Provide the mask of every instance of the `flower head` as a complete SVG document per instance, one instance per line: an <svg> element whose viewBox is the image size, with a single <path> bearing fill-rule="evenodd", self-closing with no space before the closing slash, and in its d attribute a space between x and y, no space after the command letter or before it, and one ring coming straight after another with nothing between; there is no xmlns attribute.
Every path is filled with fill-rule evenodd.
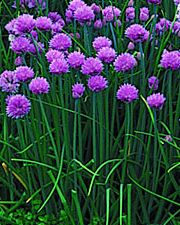
<svg viewBox="0 0 180 225"><path fill-rule="evenodd" d="M99 19L95 21L94 24L94 28L97 29L101 29L103 25L101 19Z"/></svg>
<svg viewBox="0 0 180 225"><path fill-rule="evenodd" d="M159 22L155 24L157 25L156 26L155 29L156 27L156 32L159 34L161 34L166 31L168 31L168 28L169 30L171 26L171 22L168 20L164 18L161 18Z"/></svg>
<svg viewBox="0 0 180 225"><path fill-rule="evenodd" d="M68 59L67 60L70 66L71 67L75 69L76 69L80 68L83 64L85 60L85 58L84 54L83 54L79 52L75 51L73 52L68 55Z"/></svg>
<svg viewBox="0 0 180 225"><path fill-rule="evenodd" d="M117 96L116 94L118 100L120 100L126 103L129 103L137 99L138 99L138 90L134 85L128 84L124 84L120 86L117 92Z"/></svg>
<svg viewBox="0 0 180 225"><path fill-rule="evenodd" d="M178 21L176 21L173 26L173 30L172 30L174 34L177 34L179 38L180 36L180 22Z"/></svg>
<svg viewBox="0 0 180 225"><path fill-rule="evenodd" d="M50 30L52 25L52 23L51 19L45 16L40 16L42 17L38 17L36 20L36 26L39 30L46 31Z"/></svg>
<svg viewBox="0 0 180 225"><path fill-rule="evenodd" d="M127 36L131 41L136 42L143 42L147 40L149 36L149 31L148 31L142 26L138 24L134 24L132 25L126 29L125 34L126 34L126 38Z"/></svg>
<svg viewBox="0 0 180 225"><path fill-rule="evenodd" d="M147 7L144 7L140 8L140 19L142 22L146 22L149 18L149 9Z"/></svg>
<svg viewBox="0 0 180 225"><path fill-rule="evenodd" d="M21 56L19 56L15 59L14 64L17 66L21 66L23 64L23 60Z"/></svg>
<svg viewBox="0 0 180 225"><path fill-rule="evenodd" d="M49 68L51 73L58 75L60 75L68 72L69 68L67 61L63 58L59 58L52 61L54 62L51 63Z"/></svg>
<svg viewBox="0 0 180 225"><path fill-rule="evenodd" d="M114 49L110 47L104 47L100 49L97 55L97 56L102 62L109 63L113 62L116 56L116 53Z"/></svg>
<svg viewBox="0 0 180 225"><path fill-rule="evenodd" d="M50 49L49 51L48 49L48 52L46 54L47 61L50 63L54 60L60 58L64 58L64 54L61 52L57 50Z"/></svg>
<svg viewBox="0 0 180 225"><path fill-rule="evenodd" d="M160 4L161 2L161 0L147 0L148 3L155 4Z"/></svg>
<svg viewBox="0 0 180 225"><path fill-rule="evenodd" d="M88 58L87 58L82 66L82 73L85 75L89 75L91 76L98 75L102 72L103 68L103 65L101 61L97 58L90 57Z"/></svg>
<svg viewBox="0 0 180 225"><path fill-rule="evenodd" d="M123 53L119 55L116 59L114 63L115 68L116 72L125 72L133 69L137 64L137 62L133 55L132 55L128 53Z"/></svg>
<svg viewBox="0 0 180 225"><path fill-rule="evenodd" d="M166 99L163 95L164 94L156 93L158 94L153 94L148 97L147 98L147 102L150 107L156 109L162 109L163 106Z"/></svg>
<svg viewBox="0 0 180 225"><path fill-rule="evenodd" d="M49 12L48 14L48 18L50 18L53 23L54 23L60 20L61 19L62 19L61 15L60 15L56 12Z"/></svg>
<svg viewBox="0 0 180 225"><path fill-rule="evenodd" d="M81 97L82 97L82 96L84 93L85 89L84 85L80 83L77 83L73 85L72 88L72 94L73 98L77 99Z"/></svg>
<svg viewBox="0 0 180 225"><path fill-rule="evenodd" d="M3 92L13 93L17 92L20 84L19 84L18 80L14 71L9 71L5 70L0 76L0 88L1 88Z"/></svg>
<svg viewBox="0 0 180 225"><path fill-rule="evenodd" d="M101 9L99 6L94 3L91 5L91 8L94 12L96 14L100 13Z"/></svg>
<svg viewBox="0 0 180 225"><path fill-rule="evenodd" d="M126 10L126 20L127 22L132 21L134 20L135 16L135 8L131 6L132 7L128 7Z"/></svg>
<svg viewBox="0 0 180 225"><path fill-rule="evenodd" d="M28 52L29 50L30 40L27 38L19 36L20 37L17 37L12 41L10 45L12 50L16 53L18 54L21 53Z"/></svg>
<svg viewBox="0 0 180 225"><path fill-rule="evenodd" d="M65 34L61 33L62 34L56 34L50 41L50 47L54 49L62 51L66 51L72 44L72 42L69 36Z"/></svg>
<svg viewBox="0 0 180 225"><path fill-rule="evenodd" d="M16 32L15 26L16 22L17 19L12 19L10 22L5 25L5 29L9 32L7 33L13 34L17 33Z"/></svg>
<svg viewBox="0 0 180 225"><path fill-rule="evenodd" d="M176 70L180 69L180 52L178 51L170 51L164 50L160 63L161 66L166 69Z"/></svg>
<svg viewBox="0 0 180 225"><path fill-rule="evenodd" d="M46 78L41 77L37 77L37 78L32 79L29 85L29 88L31 92L37 95L42 94L48 93L49 91L50 86L46 79Z"/></svg>
<svg viewBox="0 0 180 225"><path fill-rule="evenodd" d="M104 36L100 36L96 38L95 38L93 42L93 45L94 49L98 52L102 47L111 47L112 43L112 41L108 38Z"/></svg>
<svg viewBox="0 0 180 225"><path fill-rule="evenodd" d="M29 113L31 107L31 103L30 102L24 95L16 94L17 95L8 96L6 100L7 105L6 108L6 112L8 116L9 117L17 119L20 118L24 117L25 115Z"/></svg>
<svg viewBox="0 0 180 225"><path fill-rule="evenodd" d="M148 80L148 84L150 89L157 90L158 89L158 85L159 81L157 77L153 76L151 76Z"/></svg>
<svg viewBox="0 0 180 225"><path fill-rule="evenodd" d="M115 16L116 18L120 16L121 12L121 10L113 6L108 6L106 7L102 10L102 13L105 20L109 22L114 20Z"/></svg>
<svg viewBox="0 0 180 225"><path fill-rule="evenodd" d="M95 15L92 9L90 9L92 8L86 5L84 5L76 9L76 11L74 13L74 17L78 22L82 23L91 22L89 21L94 20Z"/></svg>
<svg viewBox="0 0 180 225"><path fill-rule="evenodd" d="M107 81L105 77L104 79L104 77L100 75L95 75L97 76L93 76L88 79L88 87L91 91L95 92L99 92L103 90L108 87L107 85Z"/></svg>
<svg viewBox="0 0 180 225"><path fill-rule="evenodd" d="M22 15L17 18L14 26L16 34L20 34L27 33L31 32L34 28L35 26L35 20L32 18L34 17L28 14L24 14Z"/></svg>
<svg viewBox="0 0 180 225"><path fill-rule="evenodd" d="M31 67L24 66L20 66L16 68L15 72L16 76L19 81L24 82L28 80L33 78L34 77L34 73L33 69L29 68Z"/></svg>

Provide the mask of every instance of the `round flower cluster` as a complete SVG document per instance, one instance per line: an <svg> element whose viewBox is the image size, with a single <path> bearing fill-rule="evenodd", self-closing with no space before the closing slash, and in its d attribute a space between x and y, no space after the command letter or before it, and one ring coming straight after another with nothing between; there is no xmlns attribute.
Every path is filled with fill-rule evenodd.
<svg viewBox="0 0 180 225"><path fill-rule="evenodd" d="M37 10L40 6L42 9L42 10L46 9L46 0L21 0L19 1L20 7L24 8L26 7L30 8L28 9L35 8L36 6ZM17 0L14 0L14 3L12 7L16 8L16 6Z"/></svg>
<svg viewBox="0 0 180 225"><path fill-rule="evenodd" d="M49 88L50 86L46 79L46 78L41 77L37 77L37 78L32 79L29 85L29 88L31 92L37 95L47 93L49 92Z"/></svg>
<svg viewBox="0 0 180 225"><path fill-rule="evenodd" d="M137 64L137 62L133 55L132 55L128 53L123 53L119 55L116 59L114 63L114 65L116 72L126 72L133 69Z"/></svg>
<svg viewBox="0 0 180 225"><path fill-rule="evenodd" d="M124 84L120 86L118 90L116 95L118 100L120 100L126 103L129 103L137 99L138 97L138 90L134 85L128 84Z"/></svg>
<svg viewBox="0 0 180 225"><path fill-rule="evenodd" d="M13 51L18 54L24 53L29 51L29 47L31 43L29 39L25 37L19 36L20 37L16 37L12 42L11 40L10 46Z"/></svg>
<svg viewBox="0 0 180 225"><path fill-rule="evenodd" d="M144 7L140 8L140 19L142 22L146 22L149 18L149 9L147 7Z"/></svg>
<svg viewBox="0 0 180 225"><path fill-rule="evenodd" d="M49 63L50 63L54 60L60 58L64 58L64 54L61 52L57 50L49 49L51 50L48 50L47 54L46 52L46 58Z"/></svg>
<svg viewBox="0 0 180 225"><path fill-rule="evenodd" d="M75 69L76 69L80 68L83 64L85 60L85 58L84 54L83 54L79 52L75 51L73 52L68 55L68 59L67 60L70 66L71 67Z"/></svg>
<svg viewBox="0 0 180 225"><path fill-rule="evenodd" d="M166 50L164 50L160 63L161 66L166 69L176 70L180 69L180 51L170 51L170 52Z"/></svg>
<svg viewBox="0 0 180 225"><path fill-rule="evenodd" d="M116 56L116 53L114 49L109 47L104 47L100 49L97 55L97 56L102 62L109 63L113 62Z"/></svg>
<svg viewBox="0 0 180 225"><path fill-rule="evenodd" d="M74 18L79 22L83 24L83 23L90 22L92 20L94 20L95 15L93 11L90 6L84 5L78 8L77 9L74 14Z"/></svg>
<svg viewBox="0 0 180 225"><path fill-rule="evenodd" d="M54 49L61 51L66 51L70 46L71 48L72 43L71 38L67 35L62 33L60 34L56 34L50 41L50 42L49 46Z"/></svg>
<svg viewBox="0 0 180 225"><path fill-rule="evenodd" d="M61 75L64 73L67 73L69 71L69 67L67 61L63 58L60 58L53 60L49 67L50 71L52 74Z"/></svg>
<svg viewBox="0 0 180 225"><path fill-rule="evenodd" d="M104 36L100 36L96 38L95 38L92 44L93 44L94 49L98 52L101 48L106 47L111 47L112 43L112 41L108 38Z"/></svg>
<svg viewBox="0 0 180 225"><path fill-rule="evenodd" d="M135 8L133 7L128 7L126 10L126 20L127 22L132 21L134 20L135 16Z"/></svg>
<svg viewBox="0 0 180 225"><path fill-rule="evenodd" d="M73 85L72 88L72 94L73 98L77 99L81 97L82 97L82 96L84 93L85 89L84 85L80 83L77 83Z"/></svg>
<svg viewBox="0 0 180 225"><path fill-rule="evenodd" d="M24 95L16 94L17 95L8 96L6 100L7 106L6 105L6 110L8 117L14 118L16 119L24 117L27 113L28 114L31 108L31 104L30 102Z"/></svg>
<svg viewBox="0 0 180 225"><path fill-rule="evenodd" d="M5 70L0 76L0 88L1 88L3 92L14 93L18 91L19 86L19 82L17 78L16 73L13 71L9 71Z"/></svg>
<svg viewBox="0 0 180 225"><path fill-rule="evenodd" d="M95 75L97 76L93 76L88 79L88 86L91 91L95 92L99 92L107 88L108 87L107 85L107 81L105 77L104 79L104 77L100 75Z"/></svg>
<svg viewBox="0 0 180 225"><path fill-rule="evenodd" d="M87 58L82 66L82 70L81 70L84 75L88 75L93 76L98 75L102 72L103 68L103 65L101 61L97 58L96 58L91 57Z"/></svg>
<svg viewBox="0 0 180 225"><path fill-rule="evenodd" d="M147 0L148 3L153 4L160 4L161 2L161 0Z"/></svg>
<svg viewBox="0 0 180 225"><path fill-rule="evenodd" d="M121 10L113 6L108 6L106 7L102 10L102 13L105 21L109 22L114 20L114 18L118 18L120 16L121 12Z"/></svg>
<svg viewBox="0 0 180 225"><path fill-rule="evenodd" d="M148 79L148 84L150 89L157 90L158 88L159 80L156 78L158 77L152 76Z"/></svg>
<svg viewBox="0 0 180 225"><path fill-rule="evenodd" d="M38 29L43 31L47 31L51 29L52 23L51 19L45 16L40 16L42 17L38 17L36 20L36 28L38 28Z"/></svg>
<svg viewBox="0 0 180 225"><path fill-rule="evenodd" d="M156 93L158 94L153 94L148 97L147 98L147 102L150 107L156 109L162 109L163 106L166 99L163 95L164 94Z"/></svg>
<svg viewBox="0 0 180 225"><path fill-rule="evenodd" d="M142 26L138 24L134 24L132 25L126 29L125 33L126 37L130 39L132 41L136 43L141 42L143 42L147 40L149 36L149 31L148 31Z"/></svg>
<svg viewBox="0 0 180 225"><path fill-rule="evenodd" d="M20 15L16 20L14 25L15 33L18 34L28 33L32 31L34 29L35 25L35 20L32 18L34 17L28 14L22 14L24 15Z"/></svg>
<svg viewBox="0 0 180 225"><path fill-rule="evenodd" d="M157 23L155 29L156 27L156 32L159 34L161 34L166 31L168 31L171 27L171 22L168 20L164 18L161 18L159 22Z"/></svg>
<svg viewBox="0 0 180 225"><path fill-rule="evenodd" d="M28 80L33 78L34 77L34 73L33 69L29 68L31 67L24 66L20 66L16 68L15 73L18 80L22 82L26 82Z"/></svg>

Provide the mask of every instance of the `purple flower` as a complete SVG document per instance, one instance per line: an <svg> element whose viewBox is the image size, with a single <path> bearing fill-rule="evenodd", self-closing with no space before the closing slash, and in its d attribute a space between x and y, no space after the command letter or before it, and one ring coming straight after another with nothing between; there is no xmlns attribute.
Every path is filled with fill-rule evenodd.
<svg viewBox="0 0 180 225"><path fill-rule="evenodd" d="M16 20L18 19L13 19L7 24L6 24L5 28L8 32L9 33L11 34L15 34L16 29L15 28Z"/></svg>
<svg viewBox="0 0 180 225"><path fill-rule="evenodd" d="M114 49L110 47L104 47L100 49L97 55L97 56L102 62L109 63L113 62L116 56L116 53Z"/></svg>
<svg viewBox="0 0 180 225"><path fill-rule="evenodd" d="M21 56L19 56L15 59L14 64L17 66L21 66L23 64L23 60Z"/></svg>
<svg viewBox="0 0 180 225"><path fill-rule="evenodd" d="M113 6L108 6L106 7L102 10L102 13L105 20L109 22L114 20L114 17L116 17L116 18L120 16L121 12L120 9L117 8Z"/></svg>
<svg viewBox="0 0 180 225"><path fill-rule="evenodd" d="M37 78L32 79L29 85L29 88L31 92L37 95L42 94L48 93L49 91L50 86L46 79L46 78L41 77L37 77Z"/></svg>
<svg viewBox="0 0 180 225"><path fill-rule="evenodd" d="M5 70L0 76L0 87L4 93L5 92L14 93L18 91L19 85L19 84L18 80L14 71L9 71Z"/></svg>
<svg viewBox="0 0 180 225"><path fill-rule="evenodd" d="M36 26L39 30L46 31L50 30L52 25L52 23L51 19L45 16L40 16L42 17L38 17L36 20Z"/></svg>
<svg viewBox="0 0 180 225"><path fill-rule="evenodd" d="M89 21L94 20L95 15L92 9L90 9L92 8L86 5L84 5L76 9L76 11L74 13L74 17L78 22L82 23L91 22Z"/></svg>
<svg viewBox="0 0 180 225"><path fill-rule="evenodd" d="M150 107L156 109L162 109L163 106L166 99L163 95L164 94L156 93L158 94L153 94L148 97L147 98L147 102Z"/></svg>
<svg viewBox="0 0 180 225"><path fill-rule="evenodd" d="M102 47L111 47L112 43L112 41L108 38L104 36L100 36L96 38L95 38L93 42L93 45L94 49L98 52Z"/></svg>
<svg viewBox="0 0 180 225"><path fill-rule="evenodd" d="M30 33L34 40L35 39L37 42L38 40L38 35L37 31L33 30L30 32Z"/></svg>
<svg viewBox="0 0 180 225"><path fill-rule="evenodd" d="M68 72L69 68L67 61L63 58L59 58L52 61L54 62L51 63L49 68L51 73L58 75L60 75Z"/></svg>
<svg viewBox="0 0 180 225"><path fill-rule="evenodd" d="M30 102L24 95L16 94L17 95L8 96L6 100L7 105L6 108L6 112L8 116L9 117L17 119L20 118L24 117L25 115L29 113L31 107L31 103Z"/></svg>
<svg viewBox="0 0 180 225"><path fill-rule="evenodd" d="M36 53L37 55L37 51L41 54L44 49L44 44L40 42L36 42L36 47L34 43L31 43L29 46L29 50L27 51L35 55Z"/></svg>
<svg viewBox="0 0 180 225"><path fill-rule="evenodd" d="M134 50L135 46L133 42L129 42L128 47L127 46L128 50Z"/></svg>
<svg viewBox="0 0 180 225"><path fill-rule="evenodd" d="M119 19L114 22L114 27L121 27L122 23Z"/></svg>
<svg viewBox="0 0 180 225"><path fill-rule="evenodd" d="M134 7L128 7L126 10L126 20L127 22L132 21L134 20L135 16L135 11Z"/></svg>
<svg viewBox="0 0 180 225"><path fill-rule="evenodd" d="M79 52L75 51L73 52L68 55L68 59L67 60L70 66L71 67L75 69L76 69L80 68L83 64L85 60L85 58L84 54L83 54Z"/></svg>
<svg viewBox="0 0 180 225"><path fill-rule="evenodd" d="M83 3L85 2L81 0L73 0L71 1L70 2L68 6L68 9L72 11L73 12L77 9L87 4Z"/></svg>
<svg viewBox="0 0 180 225"><path fill-rule="evenodd" d="M132 25L126 29L125 33L126 37L127 37L132 41L136 43L141 42L143 42L147 40L149 36L149 31L148 31L142 26L138 24L134 24Z"/></svg>
<svg viewBox="0 0 180 225"><path fill-rule="evenodd" d="M151 76L148 80L148 84L150 89L157 90L158 88L159 81L157 77L153 76Z"/></svg>
<svg viewBox="0 0 180 225"><path fill-rule="evenodd" d="M119 55L116 59L114 63L115 68L116 72L125 72L133 69L137 64L137 62L133 55L132 55L128 53L123 53Z"/></svg>
<svg viewBox="0 0 180 225"><path fill-rule="evenodd" d="M103 25L101 19L99 19L95 21L94 24L94 28L97 29L101 29Z"/></svg>
<svg viewBox="0 0 180 225"><path fill-rule="evenodd" d="M177 7L180 3L180 0L174 0L174 3Z"/></svg>
<svg viewBox="0 0 180 225"><path fill-rule="evenodd" d="M166 135L164 139L169 142L172 142L173 139L172 139L171 135Z"/></svg>
<svg viewBox="0 0 180 225"><path fill-rule="evenodd" d="M107 81L105 77L104 79L104 77L100 75L95 75L97 76L93 76L88 79L88 87L91 91L95 92L99 92L103 90L108 87L107 85Z"/></svg>
<svg viewBox="0 0 180 225"><path fill-rule="evenodd" d="M68 23L72 21L73 19L73 15L74 15L72 11L67 9L65 13L66 19L67 24Z"/></svg>
<svg viewBox="0 0 180 225"><path fill-rule="evenodd" d="M62 33L60 34L56 34L50 41L50 47L54 49L62 51L66 51L70 46L71 48L72 42L68 35Z"/></svg>
<svg viewBox="0 0 180 225"><path fill-rule="evenodd" d="M28 14L24 14L22 15L17 18L14 26L16 33L17 34L29 33L30 32L34 29L35 25L35 20L32 18L34 17Z"/></svg>
<svg viewBox="0 0 180 225"><path fill-rule="evenodd" d="M177 34L179 38L180 36L180 22L178 21L176 21L173 26L173 30L172 30L174 34Z"/></svg>
<svg viewBox="0 0 180 225"><path fill-rule="evenodd" d="M24 66L20 66L16 68L15 73L18 80L22 82L26 82L28 80L33 78L34 77L34 73L33 69L29 68L31 67Z"/></svg>
<svg viewBox="0 0 180 225"><path fill-rule="evenodd" d="M168 31L168 28L169 30L171 26L171 22L168 20L164 18L161 18L159 22L157 23L155 27L156 31L158 34L162 34L164 32Z"/></svg>
<svg viewBox="0 0 180 225"><path fill-rule="evenodd" d="M161 2L161 0L147 0L148 3L155 4L160 4Z"/></svg>
<svg viewBox="0 0 180 225"><path fill-rule="evenodd" d="M72 88L72 94L73 98L77 99L81 97L82 97L82 96L84 93L85 89L84 85L80 83L77 83L73 85Z"/></svg>
<svg viewBox="0 0 180 225"><path fill-rule="evenodd" d="M13 51L18 54L21 53L28 52L30 43L30 40L24 37L20 37L22 36L16 38L11 42L10 46Z"/></svg>
<svg viewBox="0 0 180 225"><path fill-rule="evenodd" d="M82 66L82 70L81 70L84 75L88 75L93 76L98 75L102 72L103 68L103 65L101 61L97 58L96 58L91 57L87 58Z"/></svg>
<svg viewBox="0 0 180 225"><path fill-rule="evenodd" d="M120 86L117 92L117 96L116 94L118 100L120 100L126 103L129 103L137 99L138 99L138 90L134 85L128 84L124 84Z"/></svg>
<svg viewBox="0 0 180 225"><path fill-rule="evenodd" d="M176 70L180 69L180 52L178 51L170 51L164 50L160 63L161 66L166 69Z"/></svg>
<svg viewBox="0 0 180 225"><path fill-rule="evenodd" d="M50 18L53 23L57 22L61 19L62 19L61 15L60 15L56 12L49 12L48 14L48 18Z"/></svg>
<svg viewBox="0 0 180 225"><path fill-rule="evenodd" d="M63 27L63 25L59 22L57 22L51 25L52 35L53 33L53 35L61 32Z"/></svg>
<svg viewBox="0 0 180 225"><path fill-rule="evenodd" d="M91 8L94 12L96 14L100 13L101 10L99 6L94 3L91 5Z"/></svg>
<svg viewBox="0 0 180 225"><path fill-rule="evenodd" d="M48 52L46 54L47 61L50 63L54 60L60 58L64 58L64 54L61 52L57 50L50 49L49 51L48 49Z"/></svg>
<svg viewBox="0 0 180 225"><path fill-rule="evenodd" d="M149 18L149 9L147 7L144 7L140 8L140 19L142 22L146 22Z"/></svg>
<svg viewBox="0 0 180 225"><path fill-rule="evenodd" d="M34 8L36 7L38 10L38 7L40 7L44 10L46 7L46 0L21 0L19 1L20 7L26 8L25 7L31 8L29 9ZM12 7L16 8L16 0L15 0L13 5Z"/></svg>

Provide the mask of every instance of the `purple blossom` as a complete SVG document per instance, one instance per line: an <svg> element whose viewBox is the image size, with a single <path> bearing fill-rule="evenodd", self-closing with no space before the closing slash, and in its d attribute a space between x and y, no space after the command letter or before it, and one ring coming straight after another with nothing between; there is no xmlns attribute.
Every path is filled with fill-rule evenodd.
<svg viewBox="0 0 180 225"><path fill-rule="evenodd" d="M6 24L5 29L9 32L7 33L14 34L15 34L16 29L15 28L16 20L18 19L13 19L8 23Z"/></svg>
<svg viewBox="0 0 180 225"><path fill-rule="evenodd" d="M6 100L6 105L7 103L6 110L7 116L16 119L21 118L28 114L31 108L31 104L30 102L24 95L16 94L17 95L8 96Z"/></svg>
<svg viewBox="0 0 180 225"><path fill-rule="evenodd" d="M174 3L177 7L180 3L180 0L174 0Z"/></svg>
<svg viewBox="0 0 180 225"><path fill-rule="evenodd" d="M73 12L77 10L75 9L77 9L85 5L86 5L84 1L80 0L74 0L70 1L70 2L68 6L68 9L72 11Z"/></svg>
<svg viewBox="0 0 180 225"><path fill-rule="evenodd" d="M35 26L35 20L32 18L34 17L28 14L24 14L20 16L16 19L16 21L14 27L16 34L20 34L27 33L31 32L34 28Z"/></svg>
<svg viewBox="0 0 180 225"><path fill-rule="evenodd" d="M54 49L62 51L66 51L70 46L71 48L72 42L69 36L65 34L61 33L62 34L56 34L50 41L50 47Z"/></svg>
<svg viewBox="0 0 180 225"><path fill-rule="evenodd" d="M121 12L120 9L117 8L113 6L108 6L106 7L102 10L102 13L105 20L109 22L114 20L114 17L116 17L116 18L120 16Z"/></svg>
<svg viewBox="0 0 180 225"><path fill-rule="evenodd" d="M53 23L57 22L61 19L62 19L61 15L60 15L56 12L49 12L48 14L48 18L50 18Z"/></svg>
<svg viewBox="0 0 180 225"><path fill-rule="evenodd" d="M164 50L160 63L161 66L166 69L176 70L180 69L180 51L170 51Z"/></svg>
<svg viewBox="0 0 180 225"><path fill-rule="evenodd" d="M48 49L48 52L46 54L47 61L50 63L54 60L60 58L64 58L64 56L63 52L61 52L57 50L50 49L49 51Z"/></svg>
<svg viewBox="0 0 180 225"><path fill-rule="evenodd" d="M147 0L148 3L153 4L160 4L161 2L161 0Z"/></svg>
<svg viewBox="0 0 180 225"><path fill-rule="evenodd" d="M153 94L148 97L147 98L147 102L150 107L156 109L162 109L163 106L166 99L163 95L164 94L156 93L158 94Z"/></svg>
<svg viewBox="0 0 180 225"><path fill-rule="evenodd" d="M82 70L81 70L84 75L88 75L93 76L98 75L102 72L103 68L103 65L101 61L97 58L96 58L91 57L87 58L82 66Z"/></svg>
<svg viewBox="0 0 180 225"><path fill-rule="evenodd" d="M108 87L106 78L104 78L104 77L100 75L95 75L97 76L93 76L88 79L88 87L91 91L95 92L99 92L107 88Z"/></svg>
<svg viewBox="0 0 180 225"><path fill-rule="evenodd" d="M123 53L119 55L116 59L114 63L114 65L116 72L126 72L133 69L137 64L137 62L133 55L132 55L128 53Z"/></svg>
<svg viewBox="0 0 180 225"><path fill-rule="evenodd" d="M39 77L32 79L29 85L29 88L31 92L37 95L42 94L48 93L49 91L50 86L47 80L45 80L47 79L42 77Z"/></svg>
<svg viewBox="0 0 180 225"><path fill-rule="evenodd" d="M168 20L164 18L161 18L159 22L157 23L155 27L156 31L158 34L163 34L161 33L165 32L169 30L171 26L171 22Z"/></svg>
<svg viewBox="0 0 180 225"><path fill-rule="evenodd" d="M121 27L122 23L119 19L114 22L114 27Z"/></svg>
<svg viewBox="0 0 180 225"><path fill-rule="evenodd" d="M179 38L180 36L180 22L178 21L176 21L173 26L173 30L172 30L174 34L177 34Z"/></svg>
<svg viewBox="0 0 180 225"><path fill-rule="evenodd" d="M51 29L52 23L51 19L45 16L40 16L42 17L38 17L36 20L36 28L38 28L38 29L43 31L47 31Z"/></svg>
<svg viewBox="0 0 180 225"><path fill-rule="evenodd" d="M29 52L35 55L36 53L37 55L37 51L41 54L44 49L44 44L40 42L35 42L37 43L31 43L29 46L28 52Z"/></svg>
<svg viewBox="0 0 180 225"><path fill-rule="evenodd" d="M68 55L68 59L67 60L70 66L71 67L75 69L78 69L79 68L84 64L85 58L84 54L83 54L79 52L75 51L73 52Z"/></svg>
<svg viewBox="0 0 180 225"><path fill-rule="evenodd" d="M135 46L133 42L129 42L128 47L127 46L128 50L134 50Z"/></svg>
<svg viewBox="0 0 180 225"><path fill-rule="evenodd" d="M166 135L164 139L169 142L172 142L173 140L171 136L172 135Z"/></svg>
<svg viewBox="0 0 180 225"><path fill-rule="evenodd" d="M17 37L12 41L11 42L10 46L13 51L18 54L21 53L28 52L30 43L30 40L27 38L23 37L19 36L21 37Z"/></svg>
<svg viewBox="0 0 180 225"><path fill-rule="evenodd" d="M74 13L74 17L78 22L82 23L91 22L89 21L94 20L95 15L92 9L90 9L92 8L86 5L84 5L76 9L76 11Z"/></svg>
<svg viewBox="0 0 180 225"><path fill-rule="evenodd" d="M104 47L100 49L97 55L97 56L102 62L109 63L113 62L116 56L116 53L114 49L110 47Z"/></svg>
<svg viewBox="0 0 180 225"><path fill-rule="evenodd" d="M95 38L92 44L93 44L94 49L98 52L102 47L111 47L112 43L112 41L108 38L104 36L100 36L96 38Z"/></svg>
<svg viewBox="0 0 180 225"><path fill-rule="evenodd" d="M15 59L14 64L17 66L21 66L23 64L23 60L21 56L19 56Z"/></svg>
<svg viewBox="0 0 180 225"><path fill-rule="evenodd" d="M147 40L149 36L149 31L148 31L142 26L138 24L134 24L132 25L126 29L125 33L126 37L127 37L132 41L136 43L141 42L143 42Z"/></svg>
<svg viewBox="0 0 180 225"><path fill-rule="evenodd" d="M36 39L34 40L38 41L38 35L37 31L33 30L30 32L30 33L33 39Z"/></svg>
<svg viewBox="0 0 180 225"><path fill-rule="evenodd" d="M21 82L26 82L28 80L33 78L34 76L34 72L32 68L25 66L20 66L16 68L15 72L17 79Z"/></svg>
<svg viewBox="0 0 180 225"><path fill-rule="evenodd" d="M148 84L150 89L157 90L158 88L159 81L157 77L153 76L151 76L148 80Z"/></svg>
<svg viewBox="0 0 180 225"><path fill-rule="evenodd" d="M67 61L63 58L59 58L52 61L54 62L51 63L49 68L51 73L53 74L60 75L61 75L68 72L69 71L69 67Z"/></svg>
<svg viewBox="0 0 180 225"><path fill-rule="evenodd" d="M97 29L101 29L103 25L101 19L99 19L95 21L94 24L94 28Z"/></svg>
<svg viewBox="0 0 180 225"><path fill-rule="evenodd" d="M40 7L44 10L46 7L46 0L21 0L19 1L20 7L26 8L25 7L31 8L29 9L34 8L36 7L36 8ZM14 0L14 3L12 7L16 8L16 0Z"/></svg>
<svg viewBox="0 0 180 225"><path fill-rule="evenodd" d="M149 18L149 9L147 7L144 7L140 8L140 19L142 22L146 22Z"/></svg>
<svg viewBox="0 0 180 225"><path fill-rule="evenodd" d="M117 96L116 94L118 100L120 100L126 103L129 103L137 99L138 99L138 89L133 85L126 83L128 84L124 84L120 86L117 92Z"/></svg>
<svg viewBox="0 0 180 225"><path fill-rule="evenodd" d="M127 22L132 21L134 20L135 16L135 8L133 7L128 7L126 10L126 20Z"/></svg>
<svg viewBox="0 0 180 225"><path fill-rule="evenodd" d="M63 27L63 25L59 22L57 22L51 25L52 35L53 33L53 35L61 32Z"/></svg>
<svg viewBox="0 0 180 225"><path fill-rule="evenodd" d="M9 71L5 70L0 76L0 87L4 93L5 92L14 93L18 91L19 85L19 84L18 80L14 71Z"/></svg>
<svg viewBox="0 0 180 225"><path fill-rule="evenodd" d="M94 3L91 5L91 8L94 12L96 14L100 13L101 10L99 6Z"/></svg>
<svg viewBox="0 0 180 225"><path fill-rule="evenodd" d="M68 23L72 21L74 17L73 18L74 15L72 11L67 9L65 13L66 19L67 24Z"/></svg>
<svg viewBox="0 0 180 225"><path fill-rule="evenodd" d="M85 89L84 85L80 83L77 83L73 85L72 88L72 94L73 98L77 99L81 97L82 97L82 96L84 93Z"/></svg>

